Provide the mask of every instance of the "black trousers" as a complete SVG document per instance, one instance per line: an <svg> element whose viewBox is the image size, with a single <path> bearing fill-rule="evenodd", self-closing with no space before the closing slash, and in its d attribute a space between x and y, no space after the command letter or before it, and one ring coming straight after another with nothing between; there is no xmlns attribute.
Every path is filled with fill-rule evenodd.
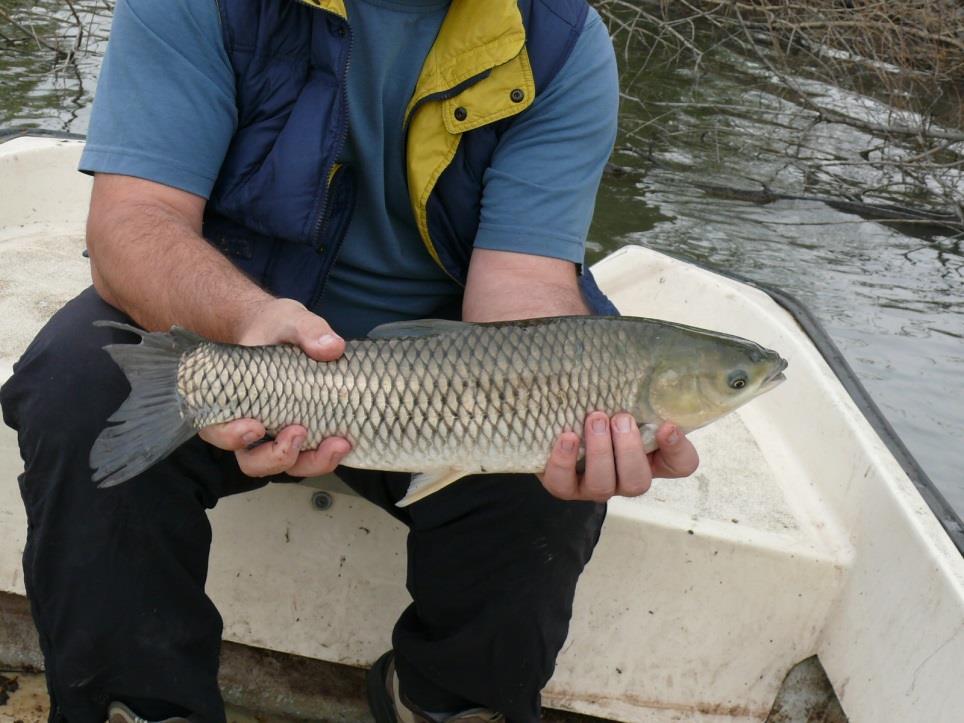
<svg viewBox="0 0 964 723"><path fill-rule="evenodd" d="M222 620L204 591L211 534L206 512L223 496L254 490L267 482L242 475L233 457L194 438L161 463L123 485L100 491L92 482L87 458L93 441L128 393L127 381L102 348L107 343L133 341L127 333L90 325L96 319L130 320L88 289L57 313L29 346L0 392L4 421L17 431L25 470L19 481L29 524L23 562L25 581L44 656L54 721L103 723L109 700L133 701L149 717L189 713L201 721L225 721L217 677ZM596 543L605 513L604 505L564 502L552 498L532 475L486 475L465 480L403 511L393 506L408 484L408 475L343 471L349 485L408 524L408 587L414 602L401 616L392 636L402 688L426 710L454 710L479 704L505 713L512 721L538 721L540 691L552 674L556 657L566 637L576 582Z"/></svg>

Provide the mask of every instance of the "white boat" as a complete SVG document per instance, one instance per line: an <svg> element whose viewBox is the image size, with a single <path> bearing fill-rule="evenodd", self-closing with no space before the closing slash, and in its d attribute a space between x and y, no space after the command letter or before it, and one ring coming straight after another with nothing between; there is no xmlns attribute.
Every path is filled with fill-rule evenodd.
<svg viewBox="0 0 964 723"><path fill-rule="evenodd" d="M640 247L626 247L594 266L594 273L621 310L751 337L788 358L787 383L692 437L704 460L698 473L686 480L659 480L644 498L614 500L595 556L581 581L569 638L544 697L546 705L620 721L739 723L767 720L789 670L815 655L852 723L961 723L964 719L964 528L883 420L826 335L792 300ZM404 585L405 530L384 512L323 478L304 485L278 485L221 501L211 515L215 531L208 591L224 615L226 641L352 666L367 666L389 646L391 624L409 600ZM82 140L24 136L0 143L0 383L25 345L53 311L89 283L88 261L82 256L90 180L76 172ZM20 562L26 528L15 480L21 469L15 436L5 427L0 430L0 593L23 596Z"/></svg>

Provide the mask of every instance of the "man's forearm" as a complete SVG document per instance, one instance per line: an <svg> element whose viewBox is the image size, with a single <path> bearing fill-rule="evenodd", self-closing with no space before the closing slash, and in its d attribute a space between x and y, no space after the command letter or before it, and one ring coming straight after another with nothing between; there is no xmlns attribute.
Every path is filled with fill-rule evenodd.
<svg viewBox="0 0 964 723"><path fill-rule="evenodd" d="M463 320L477 322L500 321L551 316L586 315L590 313L581 293L574 264L566 261L528 255L478 249L473 253L463 304Z"/></svg>
<svg viewBox="0 0 964 723"><path fill-rule="evenodd" d="M211 339L223 341L237 341L244 320L250 318L258 307L272 298L232 265L227 259L200 236L200 220L203 203L200 199L183 204L180 196L171 196L172 202L136 192L151 188L137 179L97 178L88 225L88 244L95 287L104 299L129 315L141 325L150 330L165 330L175 323L189 328Z"/></svg>

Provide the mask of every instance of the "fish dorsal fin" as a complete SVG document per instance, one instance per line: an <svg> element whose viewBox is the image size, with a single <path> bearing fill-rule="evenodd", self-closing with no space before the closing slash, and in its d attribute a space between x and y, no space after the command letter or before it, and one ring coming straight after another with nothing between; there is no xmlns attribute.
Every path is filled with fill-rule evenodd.
<svg viewBox="0 0 964 723"><path fill-rule="evenodd" d="M96 320L92 322L93 326L112 328L136 334L144 341L153 340L167 340L166 344L184 350L205 342L205 338L191 331L179 326L172 326L169 332L149 332L126 323L108 320Z"/></svg>
<svg viewBox="0 0 964 723"><path fill-rule="evenodd" d="M388 323L377 326L369 332L368 337L372 339L405 338L433 336L457 332L472 325L466 322L441 319L421 319L423 320L405 321Z"/></svg>

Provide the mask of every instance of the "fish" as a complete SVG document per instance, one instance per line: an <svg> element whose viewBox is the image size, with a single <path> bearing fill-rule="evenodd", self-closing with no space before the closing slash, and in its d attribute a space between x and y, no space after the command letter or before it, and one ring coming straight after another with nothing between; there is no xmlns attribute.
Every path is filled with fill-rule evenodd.
<svg viewBox="0 0 964 723"><path fill-rule="evenodd" d="M308 432L301 449L315 449L326 437L341 436L351 442L351 450L340 462L348 467L413 473L411 484L399 506L411 505L468 475L483 473L542 473L559 433L580 430L589 412L630 412L639 426L647 452L656 450L655 430L665 421L673 422L685 433L707 425L784 382L787 363L777 352L736 336L650 318L573 316L490 323L431 320L404 321L377 326L366 339L347 340L343 356L331 362L316 362L294 345L242 346L213 342L177 326L166 332L148 332L119 322L94 322L140 335L140 344L114 344L104 347L126 376L132 390L95 441L89 456L93 481L105 488L125 482L159 461L206 426L244 418L257 419L271 436L290 425L302 425Z"/></svg>

